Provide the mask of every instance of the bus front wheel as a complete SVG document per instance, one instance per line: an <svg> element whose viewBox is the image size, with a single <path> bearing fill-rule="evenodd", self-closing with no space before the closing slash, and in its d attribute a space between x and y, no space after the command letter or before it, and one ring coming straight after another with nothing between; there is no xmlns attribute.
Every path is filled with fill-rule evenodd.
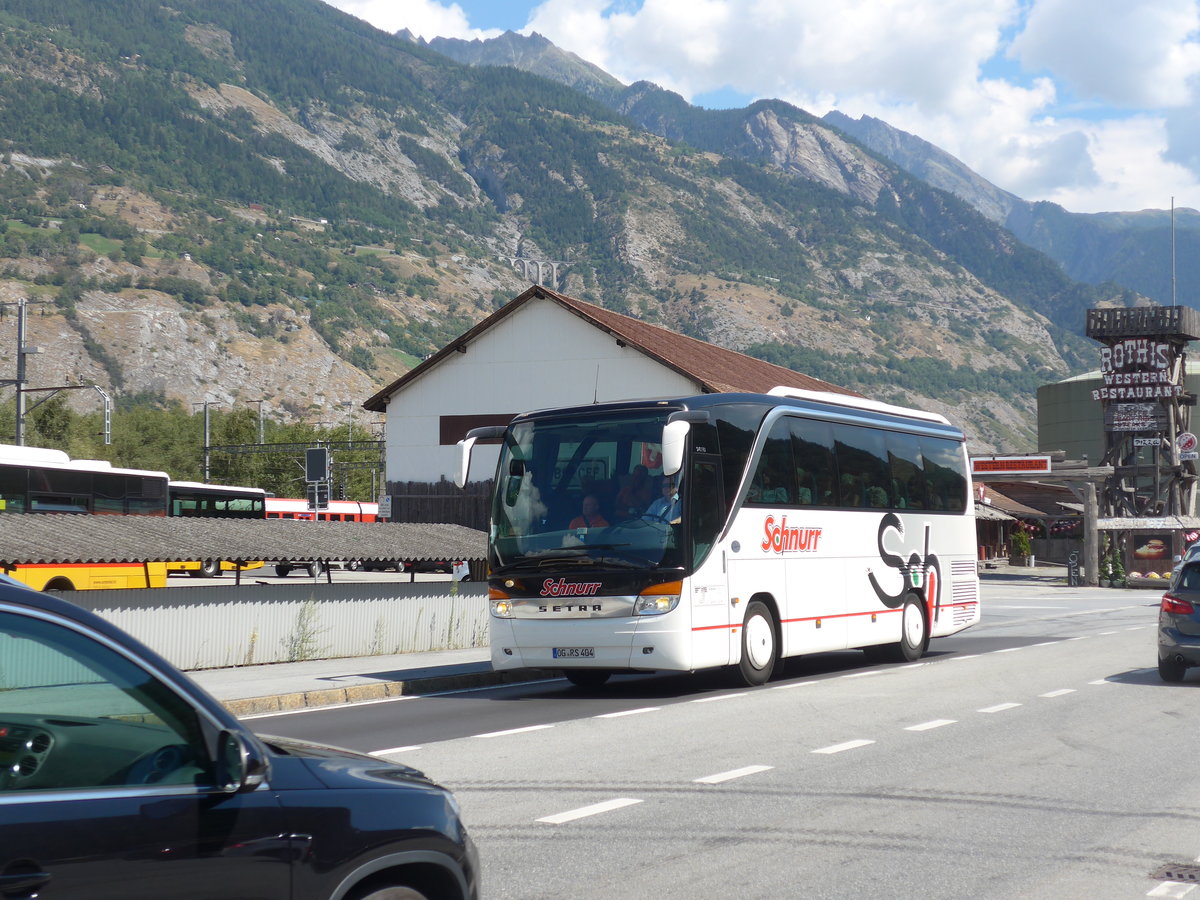
<svg viewBox="0 0 1200 900"><path fill-rule="evenodd" d="M573 686L583 689L595 689L604 685L609 679L611 673L603 670L587 669L569 670L564 672L565 677Z"/></svg>
<svg viewBox="0 0 1200 900"><path fill-rule="evenodd" d="M763 684L769 679L778 660L779 650L774 618L768 607L760 601L751 601L747 609L742 631L742 639L741 658L739 662L739 673L746 684L753 686Z"/></svg>

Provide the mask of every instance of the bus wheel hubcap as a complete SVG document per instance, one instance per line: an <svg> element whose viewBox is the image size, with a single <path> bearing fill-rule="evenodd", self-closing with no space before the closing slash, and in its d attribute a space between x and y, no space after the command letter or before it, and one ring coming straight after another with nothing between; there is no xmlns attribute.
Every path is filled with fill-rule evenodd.
<svg viewBox="0 0 1200 900"><path fill-rule="evenodd" d="M915 647L920 646L923 640L924 625L921 613L915 604L906 604L904 616L904 627L906 639L910 645Z"/></svg>
<svg viewBox="0 0 1200 900"><path fill-rule="evenodd" d="M761 616L754 616L745 624L747 653L754 668L761 669L768 665L773 654L774 636L770 622Z"/></svg>

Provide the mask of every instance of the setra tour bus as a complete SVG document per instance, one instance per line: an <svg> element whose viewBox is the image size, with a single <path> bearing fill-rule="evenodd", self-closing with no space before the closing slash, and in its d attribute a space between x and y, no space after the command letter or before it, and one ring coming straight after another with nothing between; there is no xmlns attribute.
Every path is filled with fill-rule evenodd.
<svg viewBox="0 0 1200 900"><path fill-rule="evenodd" d="M599 686L615 671L689 671L730 665L751 686L767 682L783 657L857 647L882 659L915 660L925 654L930 638L954 634L980 621L974 514L964 434L940 415L837 394L776 387L767 394L709 394L677 399L617 402L525 413L507 425L473 429L463 441L459 484L465 484L475 442L501 439L490 518L488 555L492 666L560 669L578 686Z"/></svg>
<svg viewBox="0 0 1200 900"><path fill-rule="evenodd" d="M72 460L64 451L15 445L0 445L0 513L75 513L99 515L129 515L166 516L169 476L165 472L118 468L103 460ZM65 562L61 563L11 564L5 566L5 573L37 590L71 590L146 587L160 587L166 585L166 564L161 562Z"/></svg>

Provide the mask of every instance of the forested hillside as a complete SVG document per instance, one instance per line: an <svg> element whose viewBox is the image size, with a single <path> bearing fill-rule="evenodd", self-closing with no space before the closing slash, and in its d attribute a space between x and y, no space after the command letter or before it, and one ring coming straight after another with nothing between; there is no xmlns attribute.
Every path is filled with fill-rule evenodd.
<svg viewBox="0 0 1200 900"><path fill-rule="evenodd" d="M406 38L384 34L315 0L177 0L173 3L6 0L0 11L0 303L30 300L29 340L55 350L29 359L31 384L96 383L115 393L122 409L172 409L186 416L206 399L229 413L263 401L279 423L344 423L348 410L524 288L511 259L554 260L564 292L892 400L924 402L965 423L979 449L1031 449L1033 389L1084 365L1091 351L1070 321L1083 307L1134 298L1081 286L963 205L786 104L758 104L740 115L694 116L652 85L630 88L616 108L566 85L512 68L465 66ZM15 347L15 316L0 316L0 348ZM70 406L86 411L88 392L77 391Z"/></svg>

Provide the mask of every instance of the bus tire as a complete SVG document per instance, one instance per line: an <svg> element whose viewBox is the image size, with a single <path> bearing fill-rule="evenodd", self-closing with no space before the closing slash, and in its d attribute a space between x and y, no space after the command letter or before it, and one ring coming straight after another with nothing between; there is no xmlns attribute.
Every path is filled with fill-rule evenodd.
<svg viewBox="0 0 1200 900"><path fill-rule="evenodd" d="M767 605L755 599L748 604L742 629L741 656L739 663L739 670L742 680L748 685L754 686L763 684L769 679L778 661L779 651L778 636L773 615Z"/></svg>
<svg viewBox="0 0 1200 900"><path fill-rule="evenodd" d="M609 680L611 673L607 671L594 669L564 670L564 675L573 686L583 689L593 689L601 687Z"/></svg>
<svg viewBox="0 0 1200 900"><path fill-rule="evenodd" d="M222 573L221 564L219 560L209 559L202 562L198 571L199 577L208 578L220 577Z"/></svg>
<svg viewBox="0 0 1200 900"><path fill-rule="evenodd" d="M929 638L928 627L925 614L924 604L918 595L911 593L905 596L902 608L902 633L900 641L889 648L892 660L900 662L913 662L919 660L928 648Z"/></svg>
<svg viewBox="0 0 1200 900"><path fill-rule="evenodd" d="M275 572L277 577L286 577L292 569L292 566L283 564L277 564L275 567Z"/></svg>

